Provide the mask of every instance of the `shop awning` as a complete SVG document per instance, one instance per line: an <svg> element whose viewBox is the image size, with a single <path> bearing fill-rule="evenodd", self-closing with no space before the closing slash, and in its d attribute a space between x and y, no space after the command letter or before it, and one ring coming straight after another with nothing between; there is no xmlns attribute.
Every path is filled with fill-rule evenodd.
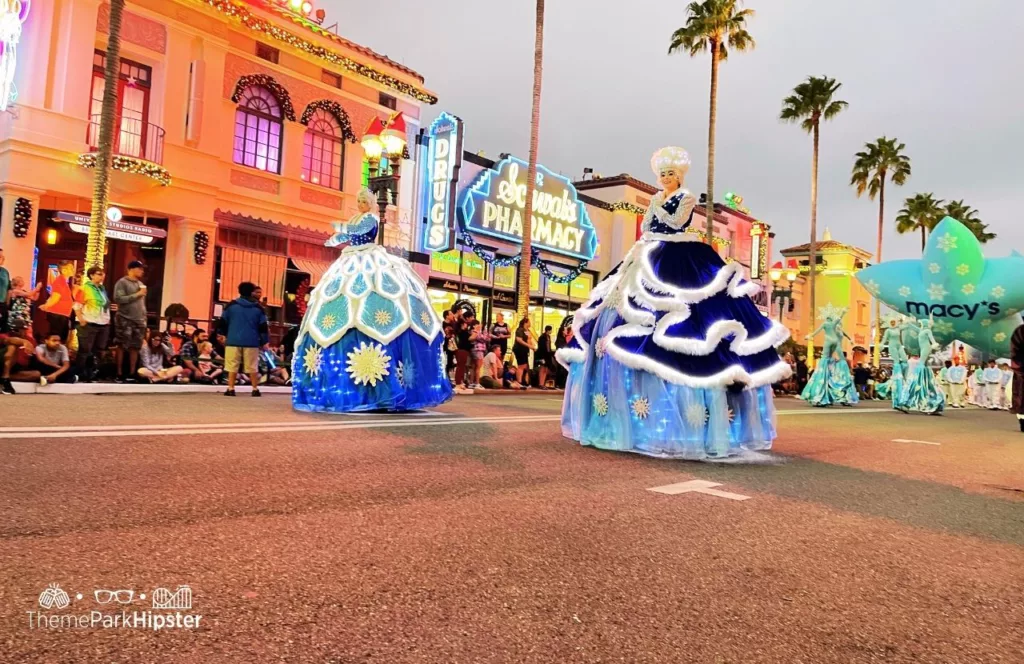
<svg viewBox="0 0 1024 664"><path fill-rule="evenodd" d="M331 265L331 263L301 258L290 258L290 260L296 270L310 275L310 286L316 286L322 278Z"/></svg>
<svg viewBox="0 0 1024 664"><path fill-rule="evenodd" d="M221 253L221 266L219 299L226 302L238 298L237 287L241 282L246 281L254 283L262 287L264 296L269 306L283 307L285 278L288 259L284 256L268 254L231 247L223 247Z"/></svg>

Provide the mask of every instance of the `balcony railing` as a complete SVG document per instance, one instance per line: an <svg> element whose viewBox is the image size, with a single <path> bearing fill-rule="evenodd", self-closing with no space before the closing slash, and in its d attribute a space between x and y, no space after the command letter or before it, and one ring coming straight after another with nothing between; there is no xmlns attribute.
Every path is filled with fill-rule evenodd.
<svg viewBox="0 0 1024 664"><path fill-rule="evenodd" d="M114 154L139 158L162 165L165 132L163 128L151 123L144 122L139 118L118 116L115 120ZM98 148L101 115L92 115L87 138L90 148L94 150Z"/></svg>

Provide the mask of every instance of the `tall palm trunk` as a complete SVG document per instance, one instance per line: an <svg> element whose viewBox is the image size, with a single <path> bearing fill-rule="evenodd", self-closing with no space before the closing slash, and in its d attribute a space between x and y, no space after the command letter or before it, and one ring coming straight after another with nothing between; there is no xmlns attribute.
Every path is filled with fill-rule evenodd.
<svg viewBox="0 0 1024 664"><path fill-rule="evenodd" d="M125 0L111 0L109 20L108 41L104 74L105 82L102 104L98 142L98 151L95 169L90 225L87 243L86 267L103 266L106 240L106 211L108 206L110 185L109 181L113 154L115 125L117 110L117 95L120 64L120 36Z"/></svg>
<svg viewBox="0 0 1024 664"><path fill-rule="evenodd" d="M816 327L816 289L815 285L816 277L816 219L819 145L819 126L816 120L813 127L813 147L811 193L811 212L809 258L809 287L810 291L809 300L810 308L809 329L811 333ZM809 366L814 366L814 340L812 335L808 342L808 360Z"/></svg>
<svg viewBox="0 0 1024 664"><path fill-rule="evenodd" d="M545 0L536 0L536 21L533 92L532 103L531 130L524 220L517 293L518 301L518 313L520 320L529 315L529 304L531 264L533 199L536 179L538 150L543 56L543 35Z"/></svg>
<svg viewBox="0 0 1024 664"><path fill-rule="evenodd" d="M884 219L884 187L886 172L883 168L880 173L879 206L879 212L875 261L878 265L882 260L883 231ZM875 328L873 340L874 344L873 353L873 364L876 368L880 366L880 354L881 332L880 301L878 297L873 294L874 300L874 310Z"/></svg>
<svg viewBox="0 0 1024 664"><path fill-rule="evenodd" d="M926 245L927 235L926 236L927 230L923 219L921 225L921 244L922 254L924 253Z"/></svg>
<svg viewBox="0 0 1024 664"><path fill-rule="evenodd" d="M716 123L719 55L719 46L716 40L712 40L711 51L711 72L708 149L707 188L706 217L707 222L706 229L706 243L712 245L714 232L714 176Z"/></svg>

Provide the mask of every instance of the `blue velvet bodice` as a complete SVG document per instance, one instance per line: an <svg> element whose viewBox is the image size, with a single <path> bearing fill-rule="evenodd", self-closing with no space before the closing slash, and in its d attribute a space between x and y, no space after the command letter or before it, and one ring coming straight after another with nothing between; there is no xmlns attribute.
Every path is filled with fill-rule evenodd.
<svg viewBox="0 0 1024 664"><path fill-rule="evenodd" d="M376 216L369 212L355 215L346 226L339 223L334 224L335 233L324 245L332 247L347 243L351 246L357 246L371 244L375 241L378 233L379 221Z"/></svg>
<svg viewBox="0 0 1024 664"><path fill-rule="evenodd" d="M664 222L659 219L659 214L662 210L656 210L651 221L649 230L653 233L666 235L670 235L685 232L692 222L693 212L692 209L686 221L677 227L672 226ZM680 190L660 206L669 215L675 215L683 201L686 192Z"/></svg>

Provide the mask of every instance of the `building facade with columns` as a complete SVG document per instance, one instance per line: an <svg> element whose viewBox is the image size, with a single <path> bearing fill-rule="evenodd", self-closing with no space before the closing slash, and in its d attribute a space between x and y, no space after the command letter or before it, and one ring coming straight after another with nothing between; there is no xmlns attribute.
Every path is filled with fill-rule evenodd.
<svg viewBox="0 0 1024 664"><path fill-rule="evenodd" d="M301 293L315 283L339 250L323 247L334 223L354 214L356 194L368 181L368 167L358 140L373 118L386 119L401 110L411 135L418 131L421 108L437 101L417 72L327 30L315 21L290 11L287 0L131 0L123 16L110 202L123 216L108 225L106 264L109 288L133 259L147 264L149 315L157 318L173 303L183 304L196 322L217 316L221 304L235 297L237 284L245 279L262 285L272 320L295 323L301 315ZM110 10L101 0L34 0L23 22L10 105L0 116L0 239L12 275L47 284L61 262L71 261L82 271L91 204ZM411 248L414 161L406 159L397 203L386 214L385 245L406 250Z"/></svg>

